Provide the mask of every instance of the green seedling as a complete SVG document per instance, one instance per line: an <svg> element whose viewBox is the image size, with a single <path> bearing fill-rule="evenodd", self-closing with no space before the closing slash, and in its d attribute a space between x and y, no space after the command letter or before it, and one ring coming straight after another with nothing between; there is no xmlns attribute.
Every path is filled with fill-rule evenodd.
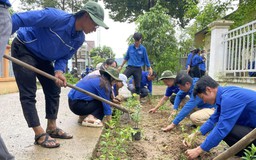
<svg viewBox="0 0 256 160"><path fill-rule="evenodd" d="M198 128L194 129L190 135L186 134L184 139L186 142L188 146L194 146L194 142L195 143L198 136L198 132L200 127L196 127Z"/></svg>
<svg viewBox="0 0 256 160"><path fill-rule="evenodd" d="M256 147L253 143L249 148L250 149L243 149L245 150L244 153L245 156L242 157L243 160L255 160L256 158Z"/></svg>

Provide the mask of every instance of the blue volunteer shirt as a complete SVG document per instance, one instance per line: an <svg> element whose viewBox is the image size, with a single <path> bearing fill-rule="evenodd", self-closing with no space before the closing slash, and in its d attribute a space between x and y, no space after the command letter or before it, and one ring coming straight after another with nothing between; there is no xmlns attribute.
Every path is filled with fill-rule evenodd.
<svg viewBox="0 0 256 160"><path fill-rule="evenodd" d="M193 57L193 53L190 52L188 55L186 63L186 70L188 67L189 64L190 66L192 55Z"/></svg>
<svg viewBox="0 0 256 160"><path fill-rule="evenodd" d="M75 54L77 50L83 43L85 39L85 34L81 31L75 31L75 17L71 14L69 14L61 10L56 9L52 8L47 8L43 10L32 11L21 13L14 14L12 17L12 21L13 25L12 32L13 33L17 31L17 37L27 48L30 51L38 57L42 59L54 62L55 70L60 70L64 72L66 67L67 61Z"/></svg>
<svg viewBox="0 0 256 160"><path fill-rule="evenodd" d="M170 97L173 93L177 94L179 90L178 86L170 86L172 87L167 87L165 94L166 97Z"/></svg>
<svg viewBox="0 0 256 160"><path fill-rule="evenodd" d="M140 87L141 88L147 87L151 94L152 94L152 81L149 81L147 77L149 73L150 72L144 71L142 71L142 73ZM129 82L129 84L133 84L134 78L132 77Z"/></svg>
<svg viewBox="0 0 256 160"><path fill-rule="evenodd" d="M201 56L200 55L201 61L200 59L201 63L199 65L199 69L203 71L206 71L206 68L205 61L203 61L203 57Z"/></svg>
<svg viewBox="0 0 256 160"><path fill-rule="evenodd" d="M101 97L105 99L110 101L111 87L112 86L108 86L110 92L106 93L105 89L100 87L100 77L96 77L92 78L85 77L77 83L76 86L85 90ZM69 99L74 100L81 100L90 101L95 99L88 95L78 91L74 89L73 89L69 92L68 97ZM111 115L112 113L112 111L110 105L103 102L102 101L104 113L106 115Z"/></svg>
<svg viewBox="0 0 256 160"><path fill-rule="evenodd" d="M146 49L141 43L140 45L137 49L134 44L133 44L129 46L126 54L124 59L127 61L127 65L130 66L140 67L146 65L148 67L150 67L150 64L147 53Z"/></svg>
<svg viewBox="0 0 256 160"><path fill-rule="evenodd" d="M201 126L200 130L203 135L211 131L209 135L206 137L205 141L201 144L201 148L205 151L208 151L219 144L221 140L225 138L235 125L240 125L249 127L254 128L256 127L256 119L255 121L256 113L256 92L248 89L231 86L225 87L220 87L219 85L216 97L216 102L217 108L214 114L210 117L208 121Z"/></svg>
<svg viewBox="0 0 256 160"><path fill-rule="evenodd" d="M174 103L174 107L172 107L176 110L178 110L179 105L182 99L185 98L186 95L189 95L190 97L190 99L180 111L173 121L174 124L177 125L192 111L195 107L202 108L215 108L215 105L212 105L204 103L202 99L197 96L195 98L193 95L193 90L196 83L199 79L200 78L193 78L193 84L191 86L190 90L187 92L185 92L181 90L180 89L176 96Z"/></svg>
<svg viewBox="0 0 256 160"><path fill-rule="evenodd" d="M191 65L192 67L197 66L203 62L201 56L197 54L193 56Z"/></svg>
<svg viewBox="0 0 256 160"><path fill-rule="evenodd" d="M6 4L7 6L11 6L11 2L10 4L9 0L0 0L1 5L2 4Z"/></svg>

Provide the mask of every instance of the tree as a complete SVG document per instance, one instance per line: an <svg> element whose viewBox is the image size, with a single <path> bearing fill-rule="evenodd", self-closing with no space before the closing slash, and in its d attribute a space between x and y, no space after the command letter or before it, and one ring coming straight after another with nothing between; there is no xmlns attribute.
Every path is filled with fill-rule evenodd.
<svg viewBox="0 0 256 160"><path fill-rule="evenodd" d="M189 26L185 27L180 35L179 40L179 46L181 53L188 53L190 47L192 47L194 42L194 37L196 33L208 27L207 26L207 25L216 20L220 19L225 16L225 13L229 8L230 10L229 6L231 2L231 0L224 2L220 0L217 0L213 1L207 1L209 2L205 4L199 12L198 8L193 8L191 7L189 11L186 13L190 14L192 13L193 14L197 13L197 15L195 17L195 21ZM203 46L194 46L200 48Z"/></svg>
<svg viewBox="0 0 256 160"><path fill-rule="evenodd" d="M112 49L110 48L112 47L103 46L102 48L100 47L93 48L90 52L90 55L91 57L98 56L101 58L105 59L110 58L115 58L115 54L114 54Z"/></svg>
<svg viewBox="0 0 256 160"><path fill-rule="evenodd" d="M240 0L239 2L239 6L237 10L233 13L228 16L227 17L226 19L235 21L234 22L234 23L231 27L231 28L235 28L245 24L254 20L256 20L256 1L254 0Z"/></svg>
<svg viewBox="0 0 256 160"><path fill-rule="evenodd" d="M231 1L223 2L220 0L216 0L218 1L211 1L204 6L203 10L199 12L199 14L195 17L196 21L195 23L197 27L197 31L199 31L206 27L207 27L207 25L216 20L220 19L225 16L226 11L230 8L228 6L230 5Z"/></svg>
<svg viewBox="0 0 256 160"><path fill-rule="evenodd" d="M51 7L56 8L70 12L75 12L79 11L79 9L89 0L21 0L21 2L23 5L22 9L27 10L31 10L36 8L40 8Z"/></svg>
<svg viewBox="0 0 256 160"><path fill-rule="evenodd" d="M105 59L101 58L101 57L96 55L96 56L91 57L92 59L92 64L94 67L95 68L98 63L101 63L105 61Z"/></svg>
<svg viewBox="0 0 256 160"><path fill-rule="evenodd" d="M177 68L178 60L177 43L174 35L175 33L172 23L171 23L169 15L165 13L167 13L167 9L161 6L158 2L154 7L150 9L151 10L143 15L139 16L135 23L138 25L137 30L138 32L142 33L143 36L142 41L143 44L146 48L150 59L152 64L153 64L154 70L160 73L167 69L172 70L177 70L181 68Z"/></svg>
<svg viewBox="0 0 256 160"><path fill-rule="evenodd" d="M114 21L118 21L123 22L127 21L131 22L136 21L139 15L143 15L144 13L148 11L157 4L157 0L138 0L140 1L132 0L104 0L105 7L110 10L110 16ZM167 14L174 18L178 19L179 21L180 26L184 27L195 14L188 14L191 16L185 16L187 12L190 8L196 7L197 3L198 5L198 0L159 0L160 5L165 6L169 10L165 10Z"/></svg>

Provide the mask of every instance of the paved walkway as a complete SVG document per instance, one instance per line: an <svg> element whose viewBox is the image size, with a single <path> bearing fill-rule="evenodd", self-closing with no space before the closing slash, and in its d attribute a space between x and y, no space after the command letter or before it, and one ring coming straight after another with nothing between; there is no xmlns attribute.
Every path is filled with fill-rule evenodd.
<svg viewBox="0 0 256 160"><path fill-rule="evenodd" d="M60 148L53 149L49 149L43 148L33 144L34 142L34 133L32 129L28 128L22 112L21 106L19 101L19 97L18 93L8 94L4 95L0 95L0 131L1 135L5 142L10 152L15 156L16 160L83 160L90 159L90 158L95 147L99 139L102 129L84 127L77 124L77 119L78 117L71 112L68 107L67 94L70 89L66 88L63 88L61 94L59 114L57 122L58 126L68 132L73 134L74 138L69 140L58 140L61 144ZM37 92L37 108L43 128L46 128L45 111L44 113L45 105L43 92L40 88Z"/></svg>

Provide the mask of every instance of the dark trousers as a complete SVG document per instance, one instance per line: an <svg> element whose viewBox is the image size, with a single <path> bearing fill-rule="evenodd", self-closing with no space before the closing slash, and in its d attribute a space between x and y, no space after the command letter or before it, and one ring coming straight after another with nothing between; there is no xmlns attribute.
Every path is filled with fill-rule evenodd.
<svg viewBox="0 0 256 160"><path fill-rule="evenodd" d="M142 71L141 67L139 67L127 66L125 71L124 72L124 73L128 79L131 75L132 76L134 77L135 90L135 93L140 94L140 85L141 81Z"/></svg>
<svg viewBox="0 0 256 160"><path fill-rule="evenodd" d="M200 70L200 75L201 77L204 76L206 71Z"/></svg>
<svg viewBox="0 0 256 160"><path fill-rule="evenodd" d="M174 95L171 95L170 100L171 104L174 105L175 97L176 99L176 94L172 94Z"/></svg>
<svg viewBox="0 0 256 160"><path fill-rule="evenodd" d="M54 81L47 78L29 70L16 64L13 64L13 69L17 84L19 89L20 99L23 111L23 113L29 127L35 127L40 126L40 123L35 104L36 104L36 99L35 101L37 87L36 82L37 77L42 86L45 97L46 119L57 119L57 115L59 107L59 100L60 88L56 85ZM54 75L54 68L52 62L43 60L37 57L31 52L20 42L16 38L12 43L11 52L13 57L18 59L45 72L51 75Z"/></svg>
<svg viewBox="0 0 256 160"><path fill-rule="evenodd" d="M72 112L77 115L82 116L91 114L92 115L98 119L102 120L104 116L103 107L102 102L101 102L97 100L88 101L80 100L73 100L69 99L69 107Z"/></svg>
<svg viewBox="0 0 256 160"><path fill-rule="evenodd" d="M254 129L249 127L239 125L235 125L233 129L231 131L224 139L225 142L230 146L234 145L237 142L250 132ZM243 150L239 152L235 155L240 157L244 156L243 152L245 151ZM252 143L255 145L256 145L256 140L254 140L254 141L245 148L249 149L247 147L251 146Z"/></svg>
<svg viewBox="0 0 256 160"><path fill-rule="evenodd" d="M189 75L193 78L200 78L201 76L199 66L194 66L190 68Z"/></svg>
<svg viewBox="0 0 256 160"><path fill-rule="evenodd" d="M140 92L139 96L140 94L140 98L144 98L144 97L148 96L149 92L149 90L147 88L143 87L144 88L140 88ZM135 90L135 88L130 88L131 93L136 93Z"/></svg>

